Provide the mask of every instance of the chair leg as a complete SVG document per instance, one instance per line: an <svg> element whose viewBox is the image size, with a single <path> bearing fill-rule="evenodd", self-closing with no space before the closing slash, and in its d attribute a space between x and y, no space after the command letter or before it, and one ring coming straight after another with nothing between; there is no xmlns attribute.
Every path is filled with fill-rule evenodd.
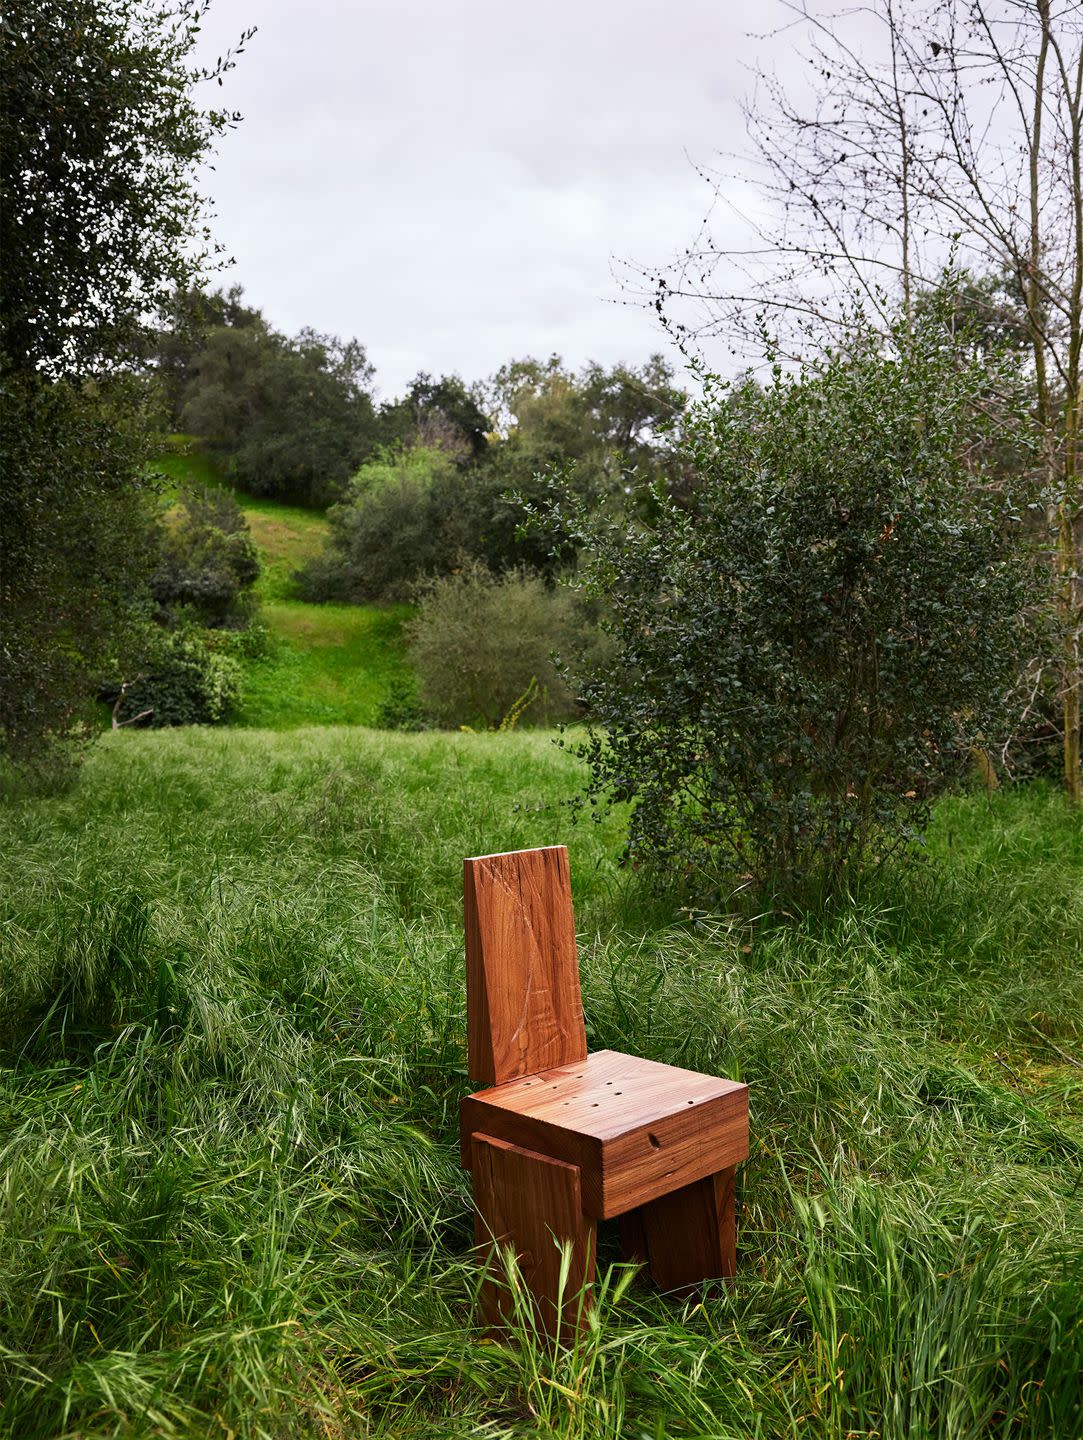
<svg viewBox="0 0 1083 1440"><path fill-rule="evenodd" d="M731 1167L646 1204L622 1219L621 1237L631 1258L647 1258L654 1283L666 1291L690 1289L706 1280L732 1277L736 1272L735 1199L735 1167ZM642 1234L646 1254L634 1253L637 1232Z"/></svg>
<svg viewBox="0 0 1083 1440"><path fill-rule="evenodd" d="M625 1262L644 1264L650 1262L642 1207L638 1207L619 1216L617 1222L620 1247Z"/></svg>
<svg viewBox="0 0 1083 1440"><path fill-rule="evenodd" d="M579 1290L586 1288L587 1303L595 1272L596 1222L582 1214L579 1168L485 1135L475 1133L471 1138L476 1242L487 1273L482 1290L482 1307L487 1322L496 1329L506 1326L512 1300L503 1279L502 1265L494 1253L496 1246L513 1246L524 1282L533 1298L535 1319L545 1334L567 1338L586 1317L577 1313ZM571 1242L571 1266L561 1298L559 1280L562 1242Z"/></svg>

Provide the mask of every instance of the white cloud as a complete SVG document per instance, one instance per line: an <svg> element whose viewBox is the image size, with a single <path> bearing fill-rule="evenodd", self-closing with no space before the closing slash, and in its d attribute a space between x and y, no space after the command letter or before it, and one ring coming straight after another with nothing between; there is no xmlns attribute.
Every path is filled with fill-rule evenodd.
<svg viewBox="0 0 1083 1440"><path fill-rule="evenodd" d="M720 0L673 0L667 5L609 0L548 0L544 6L504 0L396 0L392 5L318 0L217 0L204 24L203 54L214 58L250 23L260 28L219 95L246 115L240 128L224 137L205 186L217 209L216 233L238 263L229 274L276 325L291 331L305 324L356 336L368 346L384 394L399 391L420 368L478 378L513 356L560 351L570 362L638 360L665 344L649 310L620 304L612 257L657 263L691 240L711 197L685 156L710 163L716 149L733 147L740 130L738 105L755 47L742 34L755 15Z"/></svg>

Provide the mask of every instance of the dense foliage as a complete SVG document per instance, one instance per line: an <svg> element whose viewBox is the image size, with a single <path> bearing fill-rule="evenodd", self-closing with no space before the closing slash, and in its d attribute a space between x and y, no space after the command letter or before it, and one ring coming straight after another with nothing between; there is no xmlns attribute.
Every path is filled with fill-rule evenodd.
<svg viewBox="0 0 1083 1440"><path fill-rule="evenodd" d="M193 0L147 5L138 0L8 0L0 33L0 247L4 260L4 281L0 297L0 363L7 367L56 375L84 374L141 352L150 336L147 319L203 270L210 242L193 176L218 135L238 117L196 102L194 85L213 76L190 69L189 58L199 27L200 8Z"/></svg>
<svg viewBox="0 0 1083 1440"><path fill-rule="evenodd" d="M31 769L55 774L105 672L121 661L153 562L144 471L150 430L141 397L120 373L146 352L149 316L162 300L205 267L207 239L192 178L215 138L235 118L195 101L195 83L212 77L188 67L201 13L193 0L147 6L136 0L12 0L0 24L0 228L4 283L0 289L0 458L4 477L0 534L0 596L5 616L0 673L0 751ZM230 68L228 55L213 74Z"/></svg>
<svg viewBox="0 0 1083 1440"><path fill-rule="evenodd" d="M242 323L211 328L192 358L190 377L182 392L181 422L225 461L228 473L245 491L309 505L323 505L336 498L374 441L374 411L368 389L373 371L360 344L306 330L290 340L247 312Z"/></svg>
<svg viewBox="0 0 1083 1440"><path fill-rule="evenodd" d="M455 455L478 457L485 453L492 422L479 406L478 399L458 376L445 376L435 379L423 371L415 378L402 398L385 404L380 409L376 430L379 444L384 447L420 445L424 447L439 447Z"/></svg>
<svg viewBox="0 0 1083 1440"><path fill-rule="evenodd" d="M640 367L617 365L608 370L593 362L575 374L556 355L543 362L528 358L506 364L487 385L487 400L504 442L498 459L507 482L520 486L555 464L575 462L580 493L597 502L623 492L629 484L672 479L672 439L688 398L674 385L672 371L662 356L654 355Z"/></svg>
<svg viewBox="0 0 1083 1440"><path fill-rule="evenodd" d="M573 511L571 527L591 552L587 583L611 603L615 654L583 684L583 695L602 729L587 746L593 792L633 801L630 853L702 894L750 880L786 891L808 883L834 889L914 833L969 749L1004 727L1002 700L1024 653L1023 612L1028 592L1028 563L1010 537L1012 513L983 490L973 455L975 437L990 425L991 361L963 357L945 342L937 316L896 327L891 351L858 315L845 346L795 376L777 368L770 385L709 386L687 421L685 451L698 479L690 510L661 495L651 523L627 523Z"/></svg>
<svg viewBox="0 0 1083 1440"><path fill-rule="evenodd" d="M120 381L96 384L11 373L4 377L0 429L0 606L0 751L30 770L61 778L74 754L68 744L91 722L93 701L100 677L119 661L139 631L142 615L140 602L155 562L153 497L140 469L146 431L136 402Z"/></svg>
<svg viewBox="0 0 1083 1440"><path fill-rule="evenodd" d="M580 712L573 690L553 659L556 652L567 658L598 647L600 635L582 605L568 589L549 587L540 576L525 570L511 570L497 576L476 561L455 574L432 581L422 592L417 615L406 627L410 655L418 678L418 697L424 711L443 724L481 725L491 728L572 718Z"/></svg>
<svg viewBox="0 0 1083 1440"><path fill-rule="evenodd" d="M463 560L475 560L496 572L525 566L550 578L575 558L575 546L522 528L526 504L542 510L550 501L545 473L553 466L574 462L573 485L578 498L591 509L609 504L633 483L662 482L672 492L680 478L670 432L687 401L659 356L639 368L588 366L576 376L554 356L547 363L524 359L504 367L478 394L492 415L487 421L474 396L452 377L437 383L420 376L404 400L382 410L380 421L399 442L374 454L356 474L343 501L329 512L331 531L327 548L302 577L302 589L311 599L354 601L409 597L418 581L453 573Z"/></svg>
<svg viewBox="0 0 1083 1440"><path fill-rule="evenodd" d="M242 694L242 670L238 656L253 658L265 652L267 640L263 627L252 624L256 611L253 588L260 572L259 558L245 519L234 497L223 489L191 486L182 488L177 498L160 510L152 535L154 562L149 581L150 602L124 653L101 690L101 698L112 706L114 724L151 727L220 723L235 716Z"/></svg>
<svg viewBox="0 0 1083 1440"><path fill-rule="evenodd" d="M328 510L330 533L326 548L301 572L301 591L308 599L359 602L370 599L409 599L419 576L450 573L461 555L469 552L472 531L469 507L472 475L443 447L419 447L380 452L356 472L344 501Z"/></svg>
<svg viewBox="0 0 1083 1440"><path fill-rule="evenodd" d="M166 624L190 619L210 628L238 628L251 617L252 589L260 573L259 557L243 515L233 495L221 489L184 489L176 503L167 510L158 537L156 565L150 580L150 590Z"/></svg>
<svg viewBox="0 0 1083 1440"><path fill-rule="evenodd" d="M208 636L196 626L184 625L176 629L151 628L145 631L139 657L139 672L125 682L116 697L115 713L119 723L139 723L149 728L218 724L230 718L241 699L241 670L236 657L208 645Z"/></svg>

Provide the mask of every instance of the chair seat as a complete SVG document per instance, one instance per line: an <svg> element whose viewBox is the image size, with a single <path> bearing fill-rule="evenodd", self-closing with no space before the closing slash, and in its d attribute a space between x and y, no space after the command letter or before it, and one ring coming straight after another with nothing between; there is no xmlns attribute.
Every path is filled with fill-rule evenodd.
<svg viewBox="0 0 1083 1440"><path fill-rule="evenodd" d="M579 1167L584 1213L597 1219L610 1219L741 1162L748 1156L748 1089L744 1084L606 1050L579 1061L508 1081L465 1098L461 1104L462 1164L471 1166L471 1136L480 1133Z"/></svg>

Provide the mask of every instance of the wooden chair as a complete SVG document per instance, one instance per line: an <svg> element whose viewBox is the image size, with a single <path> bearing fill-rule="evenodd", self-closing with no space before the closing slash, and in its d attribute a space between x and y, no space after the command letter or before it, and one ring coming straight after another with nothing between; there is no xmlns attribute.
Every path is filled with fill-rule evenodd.
<svg viewBox="0 0 1083 1440"><path fill-rule="evenodd" d="M509 1293L493 1276L494 1245L513 1245L542 1326L551 1334L574 1323L556 1311L560 1253L555 1241L571 1241L570 1292L593 1280L597 1220L617 1217L624 1254L647 1263L654 1280L662 1289L681 1289L735 1272L734 1166L748 1155L748 1086L607 1050L587 1055L567 850L554 846L469 859L464 864L469 1074L487 1087L461 1101L462 1162L472 1171L477 1241L490 1274L482 1290L488 1322L497 1326L504 1319Z"/></svg>

